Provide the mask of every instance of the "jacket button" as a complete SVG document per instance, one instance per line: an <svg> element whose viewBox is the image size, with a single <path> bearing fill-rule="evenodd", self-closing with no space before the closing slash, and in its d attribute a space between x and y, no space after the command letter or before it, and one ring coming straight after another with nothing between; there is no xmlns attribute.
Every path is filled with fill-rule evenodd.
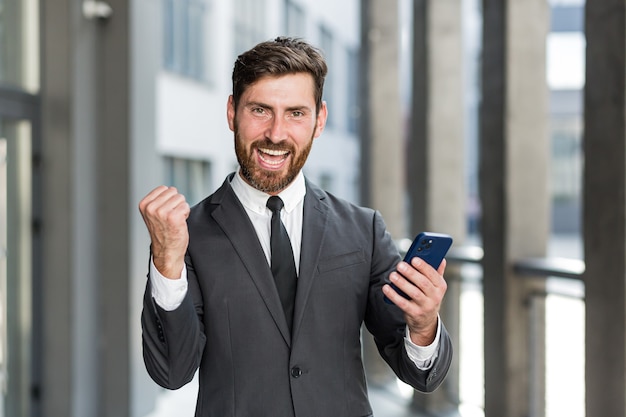
<svg viewBox="0 0 626 417"><path fill-rule="evenodd" d="M301 368L297 367L295 367L291 369L291 376L294 378L299 378L302 374L303 373Z"/></svg>

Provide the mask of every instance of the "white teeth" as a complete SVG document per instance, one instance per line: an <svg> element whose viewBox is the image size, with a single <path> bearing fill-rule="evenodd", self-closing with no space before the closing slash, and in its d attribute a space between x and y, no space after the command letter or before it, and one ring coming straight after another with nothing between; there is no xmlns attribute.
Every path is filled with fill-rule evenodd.
<svg viewBox="0 0 626 417"><path fill-rule="evenodd" d="M260 152L259 154L259 158L267 164L270 165L278 165L282 163L285 159L285 158L278 160L271 160L264 157L264 152ZM279 153L274 155L286 155L286 153L278 152Z"/></svg>
<svg viewBox="0 0 626 417"><path fill-rule="evenodd" d="M263 148L259 148L258 154L260 159L265 163L269 165L279 165L283 163L290 151L284 150L275 150ZM269 159L265 158L265 155L273 156L278 157L283 156L284 158L277 160Z"/></svg>
<svg viewBox="0 0 626 417"><path fill-rule="evenodd" d="M278 156L285 155L289 152L286 150L276 150L264 149L260 148L259 150L263 153L274 156Z"/></svg>
<svg viewBox="0 0 626 417"><path fill-rule="evenodd" d="M260 154L260 159L265 163L269 165L277 165L281 164L284 160L285 159L276 161L269 160L265 158L261 155Z"/></svg>

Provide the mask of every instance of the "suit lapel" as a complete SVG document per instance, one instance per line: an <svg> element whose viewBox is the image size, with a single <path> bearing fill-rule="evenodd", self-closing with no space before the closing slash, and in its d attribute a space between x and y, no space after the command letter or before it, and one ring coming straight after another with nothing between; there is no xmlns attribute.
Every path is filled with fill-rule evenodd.
<svg viewBox="0 0 626 417"><path fill-rule="evenodd" d="M324 202L325 194L322 190L312 186L307 181L307 192L305 196L303 214L303 223L300 264L296 298L294 316L293 331L294 337L296 336L309 298L311 288L317 273L316 268L318 263L327 223L329 209L326 203Z"/></svg>
<svg viewBox="0 0 626 417"><path fill-rule="evenodd" d="M218 205L211 215L230 240L253 281L269 311L287 344L291 344L291 337L270 268L253 226L244 208L234 193L230 185L230 175L221 188L214 193L210 203Z"/></svg>

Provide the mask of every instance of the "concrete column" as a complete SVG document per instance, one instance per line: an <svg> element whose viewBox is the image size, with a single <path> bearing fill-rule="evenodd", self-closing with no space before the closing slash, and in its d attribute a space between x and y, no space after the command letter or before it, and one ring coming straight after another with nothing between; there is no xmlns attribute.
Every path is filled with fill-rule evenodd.
<svg viewBox="0 0 626 417"><path fill-rule="evenodd" d="M100 65L98 94L101 99L98 146L98 230L99 242L98 261L99 271L101 324L101 384L99 416L129 416L131 411L130 330L131 320L135 328L137 318L129 315L131 302L129 298L131 286L130 271L130 210L134 211L130 201L130 97L130 0L108 0L114 12L111 17L100 25L100 53L98 57Z"/></svg>
<svg viewBox="0 0 626 417"><path fill-rule="evenodd" d="M456 245L462 245L465 239L465 200L463 158L464 150L463 122L464 118L463 99L463 82L461 0L416 0L413 4L413 66L411 122L406 155L407 173L407 186L410 203L410 235L414 236L421 231L445 232L452 235ZM416 393L412 403L417 409L432 412L441 412L455 407L459 401L459 370L458 363L459 335L460 281L451 278L455 275L454 266L447 268L448 289L441 315L453 339L456 351L451 369L443 386L434 393L427 395Z"/></svg>
<svg viewBox="0 0 626 417"><path fill-rule="evenodd" d="M109 1L115 12L109 20L89 19L82 15L80 2L64 0L47 0L41 12L42 39L42 131L46 132L42 145L42 184L43 196L42 245L43 258L41 288L36 288L42 304L42 395L41 415L53 417L70 417L129 416L129 322L139 320L129 316L129 226L129 177L128 173L129 133L129 71L128 0Z"/></svg>
<svg viewBox="0 0 626 417"><path fill-rule="evenodd" d="M462 243L465 237L464 192L463 81L461 0L415 0L414 4L413 69L411 125L408 141L408 151L405 156L408 176L407 182L411 203L411 236L426 230L445 232L453 234L457 243Z"/></svg>
<svg viewBox="0 0 626 417"><path fill-rule="evenodd" d="M406 213L404 209L404 149L400 111L399 80L399 25L397 1L375 0L364 0L361 5L361 43L362 47L361 60L361 94L363 106L363 113L361 129L362 144L361 171L362 178L361 203L380 211L393 238L398 239L405 237ZM379 355L370 334L363 331L363 351L365 367L370 384L382 385L394 380L394 376Z"/></svg>
<svg viewBox="0 0 626 417"><path fill-rule="evenodd" d="M72 329L72 291L72 225L70 212L72 183L71 154L72 137L71 114L72 101L71 74L68 67L71 59L71 31L72 23L69 17L70 2L65 0L49 1L41 12L42 67L42 131L47 132L42 144L43 181L42 185L43 195L42 244L43 262L41 288L37 290L41 295L42 307L42 343L44 347L42 351L42 415L54 417L72 416L72 371L75 367L71 343Z"/></svg>
<svg viewBox="0 0 626 417"><path fill-rule="evenodd" d="M406 215L404 203L404 151L403 126L400 109L399 80L399 25L397 1L375 0L364 0L362 4L362 33L363 63L362 92L365 116L363 120L362 133L364 138L363 149L363 161L364 189L362 195L364 204L381 211L390 232L395 239L404 238L406 232L405 221Z"/></svg>
<svg viewBox="0 0 626 417"><path fill-rule="evenodd" d="M544 285L542 280L523 279L513 273L511 263L520 258L545 256L549 224L549 200L547 166L549 158L547 90L545 64L545 41L549 24L549 9L546 0L483 0L482 101L480 112L480 193L482 205L482 235L484 251L483 269L484 277L485 417L500 417L541 416L544 412L541 399L533 398L531 388L545 383L544 368L531 373L531 368L536 361L543 364L545 352L531 347L542 346L543 329L530 333L531 323L543 323L543 314L529 311L529 297L535 292L542 292Z"/></svg>
<svg viewBox="0 0 626 417"><path fill-rule="evenodd" d="M586 0L586 64L584 153L585 157L583 211L585 264L587 269L584 274L586 297L586 356L585 369L586 391L586 416L626 416L626 306L626 232L625 225L626 205L625 201L626 169L626 105L626 2L622 0Z"/></svg>
<svg viewBox="0 0 626 417"><path fill-rule="evenodd" d="M130 307L129 314L130 338L131 404L131 417L143 417L153 410L158 395L162 393L161 388L148 375L143 361L140 319L142 308L143 293L145 289L150 240L147 230L137 207L140 200L153 188L162 182L164 177L162 156L157 150L155 143L157 136L157 117L155 80L162 69L162 51L154 41L162 36L163 4L152 0L138 0L131 2L133 21L130 26L132 32L130 36L132 53L131 115L130 166L130 213L129 226L130 242L129 251L133 256L129 259L130 265L129 281L130 285ZM149 49L144 45L153 45Z"/></svg>

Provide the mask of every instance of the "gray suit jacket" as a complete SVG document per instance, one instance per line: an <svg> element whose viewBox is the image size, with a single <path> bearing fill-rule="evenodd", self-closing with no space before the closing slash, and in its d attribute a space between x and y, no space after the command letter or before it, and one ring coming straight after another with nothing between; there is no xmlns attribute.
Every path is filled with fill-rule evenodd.
<svg viewBox="0 0 626 417"><path fill-rule="evenodd" d="M196 417L351 417L371 415L361 355L360 331L362 322L374 336L381 355L400 379L424 392L432 391L443 381L451 362L452 346L447 332L443 328L437 360L429 371L420 371L407 357L403 340L405 323L400 309L384 302L381 288L400 257L379 213L347 203L308 183L304 204L302 247L292 335L288 328L270 269L252 224L232 189L229 178L214 194L192 208L188 223L190 239L186 261L189 283L188 292L180 308L167 313L153 302L149 281L146 289L142 317L144 360L149 374L161 386L174 390L189 382L199 366L199 389Z"/></svg>

